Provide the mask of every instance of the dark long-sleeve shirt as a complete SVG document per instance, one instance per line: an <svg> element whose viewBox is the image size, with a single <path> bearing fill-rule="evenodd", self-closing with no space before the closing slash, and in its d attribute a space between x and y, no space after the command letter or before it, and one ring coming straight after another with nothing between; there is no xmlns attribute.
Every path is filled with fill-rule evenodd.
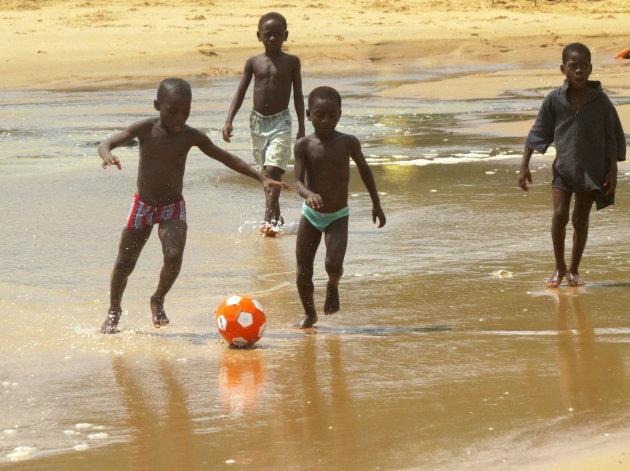
<svg viewBox="0 0 630 471"><path fill-rule="evenodd" d="M553 179L552 186L571 192L579 192L594 191L597 210L614 203L614 195L605 196L603 185L610 168L611 160L623 161L626 157L626 143L624 133L617 112L598 81L589 81L587 85L598 91L579 111L572 107L567 98L568 81L563 86L550 92L545 98L532 128L526 140L525 145L544 154L551 143L555 141L556 157L553 163Z"/></svg>

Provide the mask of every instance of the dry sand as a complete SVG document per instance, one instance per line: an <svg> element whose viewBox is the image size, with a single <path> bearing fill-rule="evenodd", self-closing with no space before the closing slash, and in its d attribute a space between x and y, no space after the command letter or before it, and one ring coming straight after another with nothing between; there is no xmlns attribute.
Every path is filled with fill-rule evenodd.
<svg viewBox="0 0 630 471"><path fill-rule="evenodd" d="M263 6L252 0L178 2L175 7L160 1L84 0L0 0L0 62L4 71L0 89L45 89L125 87L154 83L169 75L191 79L218 76L238 76L247 57L262 50L255 36L258 16L270 10L280 11L288 18L290 34L286 50L302 57L303 73L355 74L371 67L423 66L428 68L454 64L499 63L525 67L521 70L504 70L434 81L429 88L426 83L405 85L383 92L392 95L447 99L492 97L515 90L546 90L562 82L557 66L562 45L581 40L592 48L595 71L592 77L603 81L609 93L630 97L630 62L611 59L618 50L630 46L628 0L495 0L351 0L342 4L334 0L280 1ZM533 469L584 470L620 469L620 459L627 465L628 437L617 441L592 446L585 444L577 455L559 450L556 461ZM531 122L500 123L491 132L524 136ZM626 129L630 129L630 105L618 107Z"/></svg>
<svg viewBox="0 0 630 471"><path fill-rule="evenodd" d="M608 67L628 76L628 63L611 60L614 53L630 44L627 0L588 1L584 0L383 0L350 0L341 7L334 0L290 1L272 2L261 8L260 2L251 0L170 2L130 0L0 0L0 44L0 62L3 66L2 88L64 88L80 86L111 86L156 80L172 75L188 78L239 74L246 57L261 50L255 34L258 17L269 10L278 10L288 18L290 34L286 49L302 57L304 72L352 73L370 66L407 63L429 67L461 63L504 63L545 67L545 72L516 78L500 74L490 75L485 85L472 87L455 79L439 85L440 92L481 97L513 83L502 79L507 77L520 83L533 80L536 87L540 80L556 83L558 78L547 64L557 62L561 45L577 40L588 43L596 58L610 58Z"/></svg>

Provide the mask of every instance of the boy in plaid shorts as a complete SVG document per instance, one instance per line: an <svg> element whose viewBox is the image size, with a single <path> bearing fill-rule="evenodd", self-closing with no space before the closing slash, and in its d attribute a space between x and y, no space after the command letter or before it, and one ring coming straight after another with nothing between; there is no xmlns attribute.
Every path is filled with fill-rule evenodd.
<svg viewBox="0 0 630 471"><path fill-rule="evenodd" d="M121 169L121 162L110 151L134 138L138 139L140 156L136 190L130 213L123 229L117 257L111 279L110 304L108 314L101 327L101 333L109 334L118 332L118 325L122 311L121 300L129 277L135 266L139 256L152 231L153 225L157 224L164 257L164 261L158 285L150 300L153 324L156 329L169 323L164 308L164 300L180 271L186 239L187 228L185 204L182 194L185 165L189 150L195 146L207 155L240 173L260 181L266 191L289 189L286 185L272 180L257 172L242 159L217 147L203 132L186 125L190 112L192 94L190 85L182 79L171 78L161 81L153 107L159 112L159 117L136 122L123 131L111 136L98 146L98 152L103 161L102 167L115 166Z"/></svg>

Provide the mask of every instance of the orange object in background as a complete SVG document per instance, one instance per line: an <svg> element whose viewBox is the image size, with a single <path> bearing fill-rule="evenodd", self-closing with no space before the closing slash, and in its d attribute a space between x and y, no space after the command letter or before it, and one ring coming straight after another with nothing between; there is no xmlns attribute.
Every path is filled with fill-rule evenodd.
<svg viewBox="0 0 630 471"><path fill-rule="evenodd" d="M630 59L630 48L625 48L619 52L614 56L616 60L617 59Z"/></svg>

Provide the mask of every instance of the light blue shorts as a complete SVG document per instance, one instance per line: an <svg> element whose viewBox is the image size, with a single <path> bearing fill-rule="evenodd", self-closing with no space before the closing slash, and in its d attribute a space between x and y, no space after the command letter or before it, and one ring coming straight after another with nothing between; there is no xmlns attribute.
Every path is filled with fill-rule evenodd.
<svg viewBox="0 0 630 471"><path fill-rule="evenodd" d="M291 116L288 109L279 113L268 116L263 115L253 110L250 116L250 134L253 154L257 170L261 173L266 166L275 166L286 172L291 154Z"/></svg>
<svg viewBox="0 0 630 471"><path fill-rule="evenodd" d="M304 200L302 207L301 213L308 221L312 226L321 232L323 232L335 221L343 217L349 216L349 207L347 206L335 212L327 213L319 212L309 207Z"/></svg>

